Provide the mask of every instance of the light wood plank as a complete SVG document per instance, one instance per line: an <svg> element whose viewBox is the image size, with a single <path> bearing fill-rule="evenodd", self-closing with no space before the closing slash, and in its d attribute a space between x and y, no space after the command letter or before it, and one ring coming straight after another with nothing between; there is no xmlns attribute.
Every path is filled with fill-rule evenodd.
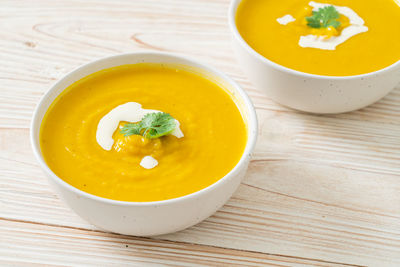
<svg viewBox="0 0 400 267"><path fill-rule="evenodd" d="M263 265L274 266L346 266L341 264L290 257L226 249L190 244L186 244L123 236L114 234L36 224L0 220L0 262L31 266L35 264L39 265L44 264L63 266L79 265L84 266L166 266L259 266Z"/></svg>

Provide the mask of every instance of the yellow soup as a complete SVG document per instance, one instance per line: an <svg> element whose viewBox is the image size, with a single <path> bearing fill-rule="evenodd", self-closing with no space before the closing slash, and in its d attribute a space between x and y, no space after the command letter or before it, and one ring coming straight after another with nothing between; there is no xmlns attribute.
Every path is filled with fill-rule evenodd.
<svg viewBox="0 0 400 267"><path fill-rule="evenodd" d="M310 35L323 36L327 39L339 35L349 24L349 20L345 15L340 15L341 26L336 29L332 27L320 29L315 29L307 25L306 17L312 16L312 9L309 0L243 0L237 9L236 20L237 27L242 37L255 51L274 62L292 69L313 74L333 76L347 76L367 73L379 70L389 66L400 60L400 8L397 0L316 0L315 2L351 8L355 12L363 19L368 31L355 35L343 43L337 46L335 50L326 50L299 46L299 37ZM278 23L277 19L289 14L296 20L285 25Z"/></svg>
<svg viewBox="0 0 400 267"><path fill-rule="evenodd" d="M247 138L247 130L241 114L231 96L220 86L197 73L175 66L155 64L136 64L117 67L95 73L75 83L66 89L63 94L56 99L46 114L42 123L40 136L41 148L45 160L52 171L69 184L86 192L110 199L128 201L159 201L183 196L200 190L214 183L228 173L238 162L244 150ZM112 150L106 151L96 142L96 131L100 119L113 109L127 102L136 102L142 104L143 108L163 111L170 114L179 121L184 137L180 138L170 135L154 139L148 139L138 135L123 136L117 128L113 136L115 141ZM158 160L158 166L152 169L145 169L139 165L142 157L150 155Z"/></svg>

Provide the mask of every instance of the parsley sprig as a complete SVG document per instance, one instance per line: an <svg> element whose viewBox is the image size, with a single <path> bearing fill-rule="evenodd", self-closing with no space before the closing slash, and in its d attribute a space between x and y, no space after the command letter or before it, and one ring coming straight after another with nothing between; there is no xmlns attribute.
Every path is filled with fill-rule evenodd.
<svg viewBox="0 0 400 267"><path fill-rule="evenodd" d="M157 112L151 113L145 115L141 121L137 123L128 123L124 125L120 131L124 136L137 135L141 135L149 139L154 139L166 135L170 133L175 129L176 125L174 118L170 114L161 112Z"/></svg>
<svg viewBox="0 0 400 267"><path fill-rule="evenodd" d="M334 6L325 6L327 7L319 8L318 11L313 11L313 15L309 17L306 17L307 23L307 25L313 28L327 28L331 26L332 26L337 29L341 24L341 22L336 20L341 16L337 10Z"/></svg>

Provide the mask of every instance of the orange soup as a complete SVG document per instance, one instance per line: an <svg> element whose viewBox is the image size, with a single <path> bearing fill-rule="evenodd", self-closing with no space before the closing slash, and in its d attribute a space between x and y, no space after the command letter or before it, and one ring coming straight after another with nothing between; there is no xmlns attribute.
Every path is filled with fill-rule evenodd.
<svg viewBox="0 0 400 267"><path fill-rule="evenodd" d="M243 154L247 138L246 125L239 110L230 94L218 84L199 74L177 66L146 63L120 66L95 73L69 86L53 103L46 114L41 126L40 140L41 150L48 165L56 175L74 187L94 195L115 200L144 202L165 200L183 196L200 190L214 183L223 177L236 165ZM151 138L143 132L127 136L121 130L125 125L138 126L127 121L120 121L112 136L110 150L104 149L97 140L100 122L112 110L128 102L140 103L143 109L158 110L171 115L178 123L183 136L179 138L171 134ZM145 157L156 160L157 166L145 169L141 164Z"/></svg>
<svg viewBox="0 0 400 267"><path fill-rule="evenodd" d="M400 8L397 0L321 0L317 1L303 0L243 0L238 7L236 17L236 25L242 37L253 49L266 58L283 66L299 71L314 74L332 76L346 76L363 74L379 70L389 66L400 60Z"/></svg>

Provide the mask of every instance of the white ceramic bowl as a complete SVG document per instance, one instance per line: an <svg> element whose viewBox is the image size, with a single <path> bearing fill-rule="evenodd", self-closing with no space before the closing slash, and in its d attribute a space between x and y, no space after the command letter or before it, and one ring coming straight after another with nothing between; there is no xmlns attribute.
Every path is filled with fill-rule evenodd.
<svg viewBox="0 0 400 267"><path fill-rule="evenodd" d="M257 133L257 120L254 108L246 93L231 79L215 69L187 58L167 53L130 53L104 58L82 66L71 72L54 84L47 93L43 96L34 113L31 125L31 141L34 153L41 167L58 194L76 213L89 222L105 230L123 234L145 236L165 234L181 230L198 223L211 215L229 199L240 183L246 172L249 162L251 153L255 145ZM48 167L43 158L39 143L39 133L42 120L51 103L63 90L74 82L92 73L111 67L127 64L133 64L142 62L179 64L200 69L202 73L225 87L235 100L248 127L248 138L244 153L236 166L225 176L217 182L202 190L182 197L163 201L149 202L129 202L106 199L82 191L70 185L62 180Z"/></svg>
<svg viewBox="0 0 400 267"><path fill-rule="evenodd" d="M235 19L237 7L242 0L232 0L229 11L229 24L233 39L233 46L238 60L244 72L255 86L276 102L289 107L303 111L315 113L339 113L351 111L359 109L376 102L390 92L400 81L400 60L396 63L388 67L378 71L361 75L351 76L325 76L309 74L293 70L282 66L271 61L259 54L244 41L237 29Z"/></svg>

